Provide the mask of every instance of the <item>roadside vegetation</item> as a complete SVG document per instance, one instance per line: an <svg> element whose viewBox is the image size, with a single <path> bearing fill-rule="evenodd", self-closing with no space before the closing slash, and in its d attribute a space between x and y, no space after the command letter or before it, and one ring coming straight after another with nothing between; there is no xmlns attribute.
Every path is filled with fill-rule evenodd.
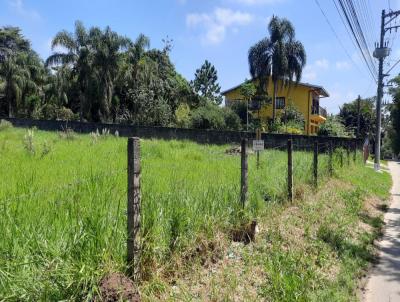
<svg viewBox="0 0 400 302"><path fill-rule="evenodd" d="M143 280L139 289L144 300L243 300L264 298L275 301L302 301L335 295L343 299L354 295L358 277L373 257L372 242L381 223L379 208L388 196L390 178L388 174L375 174L372 169L362 166L360 158L348 168L341 169L335 155L335 179L327 178L327 155L320 154L320 187L316 193L311 189L312 173L312 154L298 151L294 152L294 167L296 202L290 205L286 201L286 175L287 153L279 150L268 150L261 154L261 168L256 170L255 155L250 155L249 168L250 195L244 211L239 206L240 156L225 153L231 146L207 146L189 142L142 140L142 194ZM76 300L90 300L98 295L100 279L112 272L125 272L126 236L126 140L106 131L83 136L71 132L51 133L7 127L0 129L0 179L0 227L3 231L0 237L0 295L5 301ZM260 229L256 242L246 245L230 242L230 232L237 226L257 218Z"/></svg>

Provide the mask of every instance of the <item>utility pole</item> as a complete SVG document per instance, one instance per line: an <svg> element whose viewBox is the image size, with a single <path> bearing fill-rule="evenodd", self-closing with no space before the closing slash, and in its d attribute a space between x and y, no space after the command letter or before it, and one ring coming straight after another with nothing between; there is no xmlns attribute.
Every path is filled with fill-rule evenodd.
<svg viewBox="0 0 400 302"><path fill-rule="evenodd" d="M385 35L388 30L397 30L400 26L400 25L391 26L390 23L400 15L400 11L392 11L386 14L385 10L383 9L381 19L381 26L380 43L376 48L373 55L379 60L379 65L378 84L377 93L376 116L376 126L375 149L375 158L374 167L376 171L380 171L380 159L381 137L381 105L383 94L383 78L389 75L383 73L383 64L384 60L389 54L391 50L387 47L387 43L384 42ZM388 18L388 21L385 20Z"/></svg>
<svg viewBox="0 0 400 302"><path fill-rule="evenodd" d="M360 104L361 98L359 94L357 101L357 130L356 137L359 138L360 136Z"/></svg>

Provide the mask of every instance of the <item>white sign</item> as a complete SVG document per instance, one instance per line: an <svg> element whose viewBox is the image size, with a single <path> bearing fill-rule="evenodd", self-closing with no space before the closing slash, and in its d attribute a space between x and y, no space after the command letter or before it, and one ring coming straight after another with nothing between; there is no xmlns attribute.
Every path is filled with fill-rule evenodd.
<svg viewBox="0 0 400 302"><path fill-rule="evenodd" d="M264 140L253 140L253 151L263 151L264 149Z"/></svg>

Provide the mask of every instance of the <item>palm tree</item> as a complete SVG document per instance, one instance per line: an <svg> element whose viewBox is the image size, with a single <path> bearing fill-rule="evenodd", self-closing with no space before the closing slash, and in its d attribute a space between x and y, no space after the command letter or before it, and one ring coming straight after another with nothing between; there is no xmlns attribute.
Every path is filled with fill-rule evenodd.
<svg viewBox="0 0 400 302"><path fill-rule="evenodd" d="M103 98L100 104L101 114L103 118L108 119L110 115L110 109L111 109L115 83L119 72L123 54L121 51L128 48L133 43L127 38L119 35L108 27L103 31L97 28L92 28L90 31L89 36L93 50L93 66L100 84L101 86Z"/></svg>
<svg viewBox="0 0 400 302"><path fill-rule="evenodd" d="M4 62L7 56L17 52L24 52L30 50L30 45L29 41L22 36L20 28L16 27L5 26L5 27L0 28L0 62Z"/></svg>
<svg viewBox="0 0 400 302"><path fill-rule="evenodd" d="M286 19L280 19L274 15L269 24L268 29L270 36L263 39L250 48L248 58L251 77L259 80L259 87L261 91L266 92L267 82L271 76L274 85L273 98L273 120L275 120L276 114L276 103L278 80L282 81L282 85L290 85L295 77L296 83L300 81L303 69L306 63L306 54L302 43L295 39L295 31L291 22Z"/></svg>
<svg viewBox="0 0 400 302"><path fill-rule="evenodd" d="M36 83L32 80L31 75L26 63L27 58L25 53L17 53L12 55L8 55L5 60L0 66L0 77L3 80L2 89L4 91L5 99L8 104L8 117L14 117L15 113L17 110L22 99L23 94L25 89L33 89L36 87Z"/></svg>
<svg viewBox="0 0 400 302"><path fill-rule="evenodd" d="M53 65L62 65L64 64L71 65L74 72L77 76L77 79L79 83L80 95L79 99L80 103L80 120L83 121L83 109L86 99L86 91L88 88L91 69L91 55L92 57L90 42L88 33L82 22L76 20L74 33L70 33L64 30L57 33L52 42L52 50L56 47L61 47L66 49L66 52L57 52L51 55L46 61L46 66Z"/></svg>

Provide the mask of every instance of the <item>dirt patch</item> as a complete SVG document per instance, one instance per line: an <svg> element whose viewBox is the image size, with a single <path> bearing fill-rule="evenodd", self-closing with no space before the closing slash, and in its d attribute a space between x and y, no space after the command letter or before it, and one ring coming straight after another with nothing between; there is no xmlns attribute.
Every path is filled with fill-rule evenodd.
<svg viewBox="0 0 400 302"><path fill-rule="evenodd" d="M95 301L111 302L116 301L120 301L139 302L141 301L139 293L132 280L120 273L111 273L104 277L101 281L99 287L100 296Z"/></svg>
<svg viewBox="0 0 400 302"><path fill-rule="evenodd" d="M225 149L225 153L228 155L240 155L241 153L241 146L234 146L230 148L226 150ZM247 149L247 154L252 154L255 152L252 149L248 148Z"/></svg>
<svg viewBox="0 0 400 302"><path fill-rule="evenodd" d="M230 236L231 240L235 242L241 242L245 244L248 244L255 241L256 234L258 233L258 226L257 221L253 220L251 223L245 224L231 231Z"/></svg>

